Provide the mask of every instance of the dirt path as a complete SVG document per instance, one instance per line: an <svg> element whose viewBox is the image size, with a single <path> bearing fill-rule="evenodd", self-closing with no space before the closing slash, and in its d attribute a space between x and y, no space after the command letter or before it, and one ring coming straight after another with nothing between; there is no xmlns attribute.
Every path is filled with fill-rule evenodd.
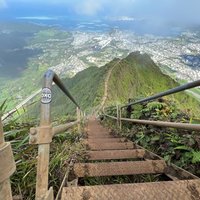
<svg viewBox="0 0 200 200"><path fill-rule="evenodd" d="M105 80L104 87L104 94L102 98L101 104L100 104L98 109L97 112L98 113L101 109L102 111L104 107L107 99L108 97L108 83L113 70L115 67L115 66L119 64L121 60L120 60L112 66L112 69L111 67L107 74L107 76Z"/></svg>

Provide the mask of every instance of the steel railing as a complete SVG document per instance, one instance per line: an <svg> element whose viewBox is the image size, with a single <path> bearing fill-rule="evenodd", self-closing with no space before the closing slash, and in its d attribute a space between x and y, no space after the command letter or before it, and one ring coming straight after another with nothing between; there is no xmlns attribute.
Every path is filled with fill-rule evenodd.
<svg viewBox="0 0 200 200"><path fill-rule="evenodd" d="M48 189L49 164L49 160L50 144L54 136L66 130L75 125L78 125L78 131L80 131L80 125L82 112L81 112L79 104L75 100L59 78L52 70L48 70L44 76L44 81L42 91L41 103L41 107L40 126L35 128L30 128L30 135L29 144L38 144L37 170L36 185L36 200L53 200L53 188ZM194 124L157 121L144 120L124 118L122 116L122 110L127 107L136 105L144 102L148 102L164 96L177 93L195 87L200 86L200 80L192 82L177 87L140 100L116 107L117 112L117 116L112 116L105 113L103 114L107 117L117 120L117 126L121 129L123 121L127 121L133 123L155 125L155 126L179 128L193 130L200 130L200 125ZM62 124L58 126L52 127L51 120L51 110L52 92L52 88L53 82L57 85L66 96L76 105L77 109L77 120L66 124ZM9 143L5 143L3 135L3 130L2 125L0 120L0 187L0 195L3 193L10 196L10 200L12 197L10 187L9 178L15 170L15 165L13 157L11 148ZM1 162L6 157L7 157L7 161ZM9 170L5 171L1 170L8 168Z"/></svg>
<svg viewBox="0 0 200 200"><path fill-rule="evenodd" d="M145 98L137 101L135 102L131 102L128 104L121 106L121 108L124 108L128 106L135 105L141 103L146 102L160 98L168 95L173 94L189 89L199 86L200 86L200 80L198 80L196 81L182 85L183 86L179 86L169 90L159 93L150 97Z"/></svg>
<svg viewBox="0 0 200 200"><path fill-rule="evenodd" d="M191 130L198 131L200 130L200 125L196 124L184 123L168 122L162 121L158 121L142 120L138 119L122 118L122 110L127 107L129 106L133 106L138 104L151 101L168 95L173 94L189 89L200 86L200 80L199 80L192 82L179 86L176 87L149 97L133 102L123 105L118 105L117 108L117 117L108 115L104 112L104 115L107 117L117 120L117 124L120 130L122 127L122 121L126 121L132 123L142 124L153 125L161 127L167 127L174 128Z"/></svg>
<svg viewBox="0 0 200 200"><path fill-rule="evenodd" d="M49 164L49 160L50 144L54 136L55 135L62 132L75 125L78 125L78 131L80 131L81 113L80 107L73 97L56 74L52 70L48 70L44 76L44 81L42 91L41 103L41 107L40 126L36 128L30 128L30 135L29 144L37 144L38 146L37 168L36 187L36 200L47 199L53 199L53 188L48 189ZM51 122L51 111L52 91L52 87L53 81L57 85L66 96L76 105L77 109L77 119L76 121L54 127L52 127Z"/></svg>

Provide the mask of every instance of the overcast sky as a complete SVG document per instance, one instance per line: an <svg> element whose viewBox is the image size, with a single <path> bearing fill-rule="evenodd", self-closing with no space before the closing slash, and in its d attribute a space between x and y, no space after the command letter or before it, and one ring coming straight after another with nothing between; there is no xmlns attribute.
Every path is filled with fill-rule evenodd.
<svg viewBox="0 0 200 200"><path fill-rule="evenodd" d="M109 17L128 16L130 17L154 20L158 23L160 22L191 23L200 23L200 0L0 0L0 16L17 16L15 17L31 15L32 16L63 16L72 15L80 17Z"/></svg>

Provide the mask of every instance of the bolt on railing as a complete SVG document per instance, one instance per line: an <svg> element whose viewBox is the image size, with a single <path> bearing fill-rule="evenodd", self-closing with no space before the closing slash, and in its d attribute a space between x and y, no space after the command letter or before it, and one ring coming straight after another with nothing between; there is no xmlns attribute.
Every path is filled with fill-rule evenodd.
<svg viewBox="0 0 200 200"><path fill-rule="evenodd" d="M12 148L11 150L11 145L9 142L5 142L4 138L3 127L1 120L1 115L0 118L0 199L5 200L13 200L12 195L10 181L9 179L11 175L15 172L16 168L15 161L13 155Z"/></svg>
<svg viewBox="0 0 200 200"><path fill-rule="evenodd" d="M36 128L30 128L30 137L29 144L38 144L37 170L36 185L36 200L46 199L53 199L53 188L48 189L49 164L50 144L54 135L64 131L73 126L78 124L78 131L80 131L80 127L81 115L80 107L66 88L62 82L56 74L52 70L48 70L44 76L44 81L43 85L41 103L41 107L40 126ZM51 111L52 89L52 85L53 81L64 93L77 107L77 121L66 124L60 125L52 128L51 121Z"/></svg>
<svg viewBox="0 0 200 200"><path fill-rule="evenodd" d="M167 127L184 129L198 131L200 130L200 125L196 124L182 123L170 122L158 121L142 120L138 119L122 118L122 109L123 109L129 106L134 106L134 105L142 103L151 101L168 95L173 94L189 89L199 86L200 86L200 80L197 80L174 88L157 94L140 100L133 102L131 102L125 105L117 106L119 107L117 110L117 117L115 117L108 115L104 113L104 115L108 117L119 121L119 128L121 131L122 125L122 121L126 121L128 122L142 124L153 125L163 127Z"/></svg>

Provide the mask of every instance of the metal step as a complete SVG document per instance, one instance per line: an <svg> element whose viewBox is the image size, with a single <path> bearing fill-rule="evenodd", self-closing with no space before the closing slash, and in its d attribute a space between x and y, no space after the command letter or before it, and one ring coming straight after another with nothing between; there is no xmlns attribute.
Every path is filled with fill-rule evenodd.
<svg viewBox="0 0 200 200"><path fill-rule="evenodd" d="M135 145L131 142L122 142L124 143L117 142L113 142L111 143L89 143L88 146L91 150L114 150L127 149L131 149L135 148Z"/></svg>
<svg viewBox="0 0 200 200"><path fill-rule="evenodd" d="M87 138L90 139L97 139L110 138L118 138L112 135L106 134L108 135L96 135L90 134L92 135L87 135Z"/></svg>
<svg viewBox="0 0 200 200"><path fill-rule="evenodd" d="M166 166L165 161L161 160L148 160L146 161L141 161L121 162L112 162L92 163L76 163L74 166L74 173L79 177L85 177L104 176L125 175L143 174L147 174L164 173L165 168Z"/></svg>
<svg viewBox="0 0 200 200"><path fill-rule="evenodd" d="M63 190L61 199L64 200L123 200L178 200L200 200L200 179L194 180L169 181L149 183L127 184L105 185L95 186L73 187L64 188Z"/></svg>
<svg viewBox="0 0 200 200"><path fill-rule="evenodd" d="M94 138L92 139L88 139L87 142L90 143L108 143L111 142L109 143L114 142L124 142L128 140L125 138Z"/></svg>
<svg viewBox="0 0 200 200"><path fill-rule="evenodd" d="M145 150L139 149L136 149L132 150L112 150L96 151L89 151L86 153L88 161L89 160L103 160L122 159L139 158L143 158L145 153Z"/></svg>
<svg viewBox="0 0 200 200"><path fill-rule="evenodd" d="M92 132L89 132L86 134L91 135L100 135L111 134L107 131L102 131L94 132L96 131Z"/></svg>

